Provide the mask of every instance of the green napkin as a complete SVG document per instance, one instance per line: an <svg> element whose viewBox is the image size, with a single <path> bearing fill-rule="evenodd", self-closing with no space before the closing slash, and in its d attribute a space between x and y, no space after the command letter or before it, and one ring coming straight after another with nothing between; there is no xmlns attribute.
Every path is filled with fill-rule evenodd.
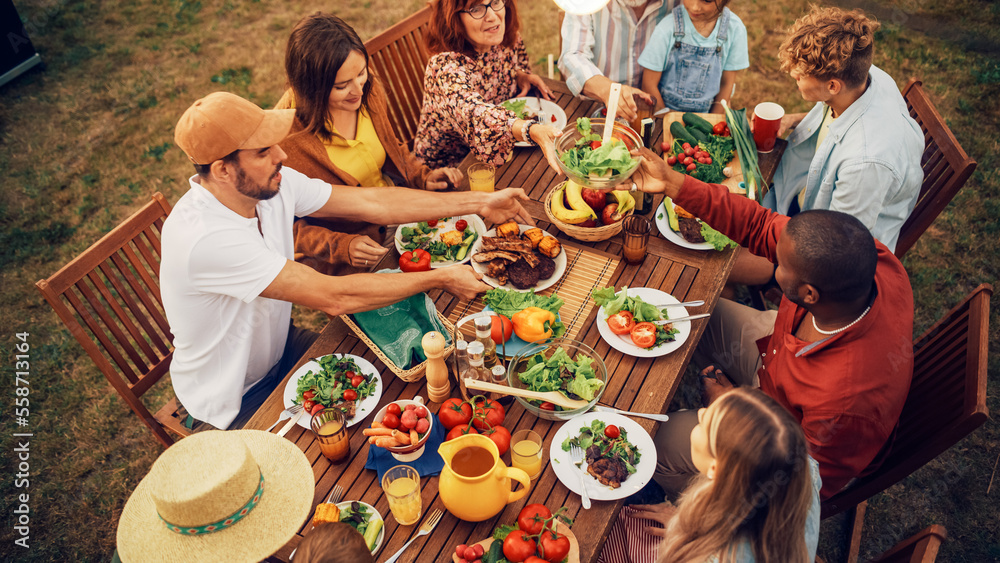
<svg viewBox="0 0 1000 563"><path fill-rule="evenodd" d="M445 336L446 342L450 343L451 335L438 317L436 308L431 298L423 292L393 304L376 310L351 315L354 321L388 358L400 368L406 370L426 360L421 344L422 337L429 331L438 331Z"/></svg>

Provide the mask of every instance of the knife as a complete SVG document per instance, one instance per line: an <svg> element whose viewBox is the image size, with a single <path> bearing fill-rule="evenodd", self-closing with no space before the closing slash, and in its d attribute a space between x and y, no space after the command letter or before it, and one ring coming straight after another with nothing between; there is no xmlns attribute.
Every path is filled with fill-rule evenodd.
<svg viewBox="0 0 1000 563"><path fill-rule="evenodd" d="M290 420L277 434L277 436L285 436L291 429L298 422L301 417L306 411L303 409Z"/></svg>
<svg viewBox="0 0 1000 563"><path fill-rule="evenodd" d="M709 313L703 313L694 315L672 319L653 321L654 324L661 325L684 321L690 321L708 317L712 315Z"/></svg>
<svg viewBox="0 0 1000 563"><path fill-rule="evenodd" d="M648 418L662 422L666 422L669 418L668 415L662 414L639 413L621 410L616 408L599 405L594 405L593 410L597 412L602 412L613 413L636 417Z"/></svg>

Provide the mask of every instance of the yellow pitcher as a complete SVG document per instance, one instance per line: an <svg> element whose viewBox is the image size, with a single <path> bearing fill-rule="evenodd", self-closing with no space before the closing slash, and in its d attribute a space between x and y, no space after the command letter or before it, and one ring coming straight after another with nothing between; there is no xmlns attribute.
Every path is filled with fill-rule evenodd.
<svg viewBox="0 0 1000 563"><path fill-rule="evenodd" d="M506 504L514 502L525 496L530 486L529 476L521 469L507 467L501 460L496 444L488 437L476 434L468 434L443 443L437 449L446 464L440 475L439 492L441 499L448 511L462 520L476 522L487 520L502 511ZM523 484L523 488L516 492L511 492L511 479Z"/></svg>

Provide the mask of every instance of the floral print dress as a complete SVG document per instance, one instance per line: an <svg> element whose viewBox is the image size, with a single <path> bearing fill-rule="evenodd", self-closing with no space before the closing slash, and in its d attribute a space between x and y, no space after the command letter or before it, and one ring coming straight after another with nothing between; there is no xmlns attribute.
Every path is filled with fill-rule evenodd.
<svg viewBox="0 0 1000 563"><path fill-rule="evenodd" d="M425 71L424 96L420 120L414 143L415 154L431 169L456 166L471 150L477 160L497 166L502 165L511 154L514 142L511 126L516 117L514 113L498 105L518 94L516 76L518 71L530 73L530 67L523 41L519 36L513 49L497 45L484 53L476 53L475 59L457 52L438 53L429 60Z"/></svg>

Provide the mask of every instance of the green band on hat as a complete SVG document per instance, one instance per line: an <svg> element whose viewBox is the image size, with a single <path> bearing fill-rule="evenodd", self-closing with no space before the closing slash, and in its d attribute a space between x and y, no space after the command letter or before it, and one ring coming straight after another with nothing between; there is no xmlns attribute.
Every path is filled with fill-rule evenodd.
<svg viewBox="0 0 1000 563"><path fill-rule="evenodd" d="M177 533L184 535L200 535L210 533L231 527L250 513L258 504L262 496L264 489L264 478L261 472L258 489L256 491L244 506L225 519L204 526L196 527L181 527L170 523L165 520L157 513L160 518L169 529Z"/></svg>

